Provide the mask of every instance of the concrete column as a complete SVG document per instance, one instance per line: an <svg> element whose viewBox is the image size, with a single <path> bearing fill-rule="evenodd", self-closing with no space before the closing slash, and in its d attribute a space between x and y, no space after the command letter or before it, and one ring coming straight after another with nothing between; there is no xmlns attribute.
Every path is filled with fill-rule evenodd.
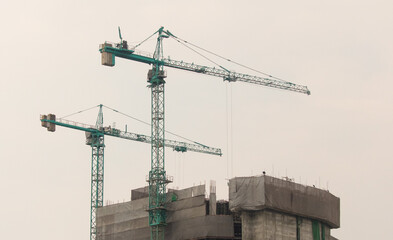
<svg viewBox="0 0 393 240"><path fill-rule="evenodd" d="M209 203L209 214L212 215L216 215L216 183L215 181L211 180L210 182L210 186Z"/></svg>

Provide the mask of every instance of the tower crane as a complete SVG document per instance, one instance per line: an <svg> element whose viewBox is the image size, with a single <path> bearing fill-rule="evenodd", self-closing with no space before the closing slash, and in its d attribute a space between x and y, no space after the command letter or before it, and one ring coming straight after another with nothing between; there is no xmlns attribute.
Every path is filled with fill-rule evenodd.
<svg viewBox="0 0 393 240"><path fill-rule="evenodd" d="M149 174L149 223L151 231L151 240L163 240L165 235L166 215L166 185L169 181L167 178L165 169L164 134L165 130L164 97L164 90L166 74L164 67L174 68L223 78L224 81L232 82L239 81L306 94L310 96L310 92L306 86L299 85L276 78L272 76L264 77L256 76L230 71L221 66L215 67L204 66L163 57L163 39L168 38L172 38L179 42L188 43L174 35L169 31L161 27L148 38L157 35L157 42L154 54L145 53L135 50L139 45L133 46L129 46L127 41L123 40L119 29L120 43L116 43L106 42L100 45L101 59L102 65L111 66L115 66L115 57L126 59L151 65L151 69L148 72L147 81L151 90L151 167Z"/></svg>
<svg viewBox="0 0 393 240"><path fill-rule="evenodd" d="M150 136L120 130L109 126L104 128L103 123L103 117L102 104L100 104L96 125L90 125L64 119L58 118L54 114L42 115L40 116L41 126L47 128L48 131L55 132L56 128L56 125L77 130L84 131L86 135L86 144L91 146L92 150L91 177L91 200L90 223L90 239L93 240L97 238L96 221L96 209L103 206L104 167L104 150L105 146L104 141L104 135L135 141L147 143L153 142ZM178 152L185 152L190 151L222 156L221 149L209 147L201 144L194 144L165 139L164 140L165 147L169 147Z"/></svg>

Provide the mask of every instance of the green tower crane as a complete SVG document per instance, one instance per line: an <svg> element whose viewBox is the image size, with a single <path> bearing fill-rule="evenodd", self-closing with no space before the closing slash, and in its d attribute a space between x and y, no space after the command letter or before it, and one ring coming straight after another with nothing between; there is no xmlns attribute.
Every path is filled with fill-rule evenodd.
<svg viewBox="0 0 393 240"><path fill-rule="evenodd" d="M91 200L90 223L90 240L99 239L99 232L97 232L96 223L96 209L103 206L104 168L104 147L105 149L104 138L105 135L135 141L147 143L152 143L152 138L148 136L125 131L125 132L115 128L103 126L103 114L102 107L102 103L99 107L99 112L95 126L58 118L54 114L42 115L40 116L41 126L47 128L48 131L55 132L56 128L56 125L77 130L84 131L86 134L86 144L91 146L92 150L91 175ZM200 144L194 144L165 139L164 138L162 143L165 147L169 147L178 152L185 152L190 151L222 156L221 149L217 148L213 148Z"/></svg>
<svg viewBox="0 0 393 240"><path fill-rule="evenodd" d="M153 55L137 51L136 49L140 44L136 46L129 46L127 42L122 39L119 27L120 43L114 43L106 42L100 45L100 48L102 65L111 66L115 66L115 57L118 57L139 62L148 64L152 66L148 73L148 80L151 91L151 169L149 173L149 223L151 231L151 240L163 240L166 221L166 186L169 181L167 178L165 169L164 134L165 130L164 99L164 89L166 74L163 67L169 67L220 77L229 82L241 81L254 84L275 88L302 93L309 95L311 93L306 86L299 85L276 78L271 76L265 77L254 76L230 71L220 65L219 68L211 67L169 59L163 57L163 39L168 38L172 38L179 42L186 44L188 42L177 37L167 30L162 27L149 37L157 35L157 41L155 50Z"/></svg>

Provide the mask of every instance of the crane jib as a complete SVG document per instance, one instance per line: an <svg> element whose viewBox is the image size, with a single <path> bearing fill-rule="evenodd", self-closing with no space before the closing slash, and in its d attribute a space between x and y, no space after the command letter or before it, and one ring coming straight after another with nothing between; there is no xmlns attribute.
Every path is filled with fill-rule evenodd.
<svg viewBox="0 0 393 240"><path fill-rule="evenodd" d="M110 127L110 126L97 129L95 126L63 119L59 118L57 120L55 114L50 114L46 115L41 115L40 119L42 127L48 128L48 131L55 132L55 125L82 131L87 133L99 135L104 135L121 138L129 140L147 143L152 143L151 137L142 134L138 134L130 132L124 132L118 129ZM165 147L171 148L175 151L180 152L197 152L209 154L214 155L222 156L221 149L209 147L201 144L194 144L165 139L164 142Z"/></svg>
<svg viewBox="0 0 393 240"><path fill-rule="evenodd" d="M115 66L115 57L118 57L148 64L160 65L184 70L218 77L222 78L226 81L232 82L239 81L275 88L287 90L306 94L310 96L310 92L306 86L300 85L285 81L273 79L274 78L267 78L229 71L219 68L211 67L169 59L156 60L150 53L141 53L134 50L115 47L116 44L106 43L100 45L100 51L102 54L102 64L108 66Z"/></svg>

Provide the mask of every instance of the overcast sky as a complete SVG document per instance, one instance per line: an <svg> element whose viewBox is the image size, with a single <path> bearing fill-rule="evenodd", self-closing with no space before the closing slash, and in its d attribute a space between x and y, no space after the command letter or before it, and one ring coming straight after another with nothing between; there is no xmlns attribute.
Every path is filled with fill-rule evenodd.
<svg viewBox="0 0 393 240"><path fill-rule="evenodd" d="M341 227L331 233L339 239L388 239L393 209L392 176L393 108L392 84L393 72L393 3L389 1L336 0L324 1L306 0L246 1L120 1L3 1L0 10L1 47L0 72L0 99L1 115L0 230L2 239L85 240L89 238L91 148L85 145L84 132L58 127L54 134L40 127L39 114L53 113L61 117L102 103L144 121L150 121L150 93L145 80L149 65L120 59L113 68L101 66L98 46L105 41L119 41L117 27L121 26L123 38L136 45L162 26L181 38L245 65L298 84L307 85L311 92L310 96L238 82L229 85L219 78L167 68L166 101L166 129L209 146L222 148L224 156L218 157L195 153L178 154L167 148L167 172L176 179L169 187L186 187L216 179L219 198L227 198L226 178L237 176L257 175L266 170L268 175L293 178L298 182L327 189L341 199ZM105 201L120 202L129 200L131 189L147 185L145 179L150 167L150 148L147 144L106 137L105 162ZM211 64L169 38L164 43L164 54L174 59L204 64ZM149 127L105 109L104 123L123 129L126 123L129 131L150 135ZM94 125L98 108L68 118ZM142 45L139 49L154 52L155 39ZM257 74L234 65L224 65L234 71Z"/></svg>

